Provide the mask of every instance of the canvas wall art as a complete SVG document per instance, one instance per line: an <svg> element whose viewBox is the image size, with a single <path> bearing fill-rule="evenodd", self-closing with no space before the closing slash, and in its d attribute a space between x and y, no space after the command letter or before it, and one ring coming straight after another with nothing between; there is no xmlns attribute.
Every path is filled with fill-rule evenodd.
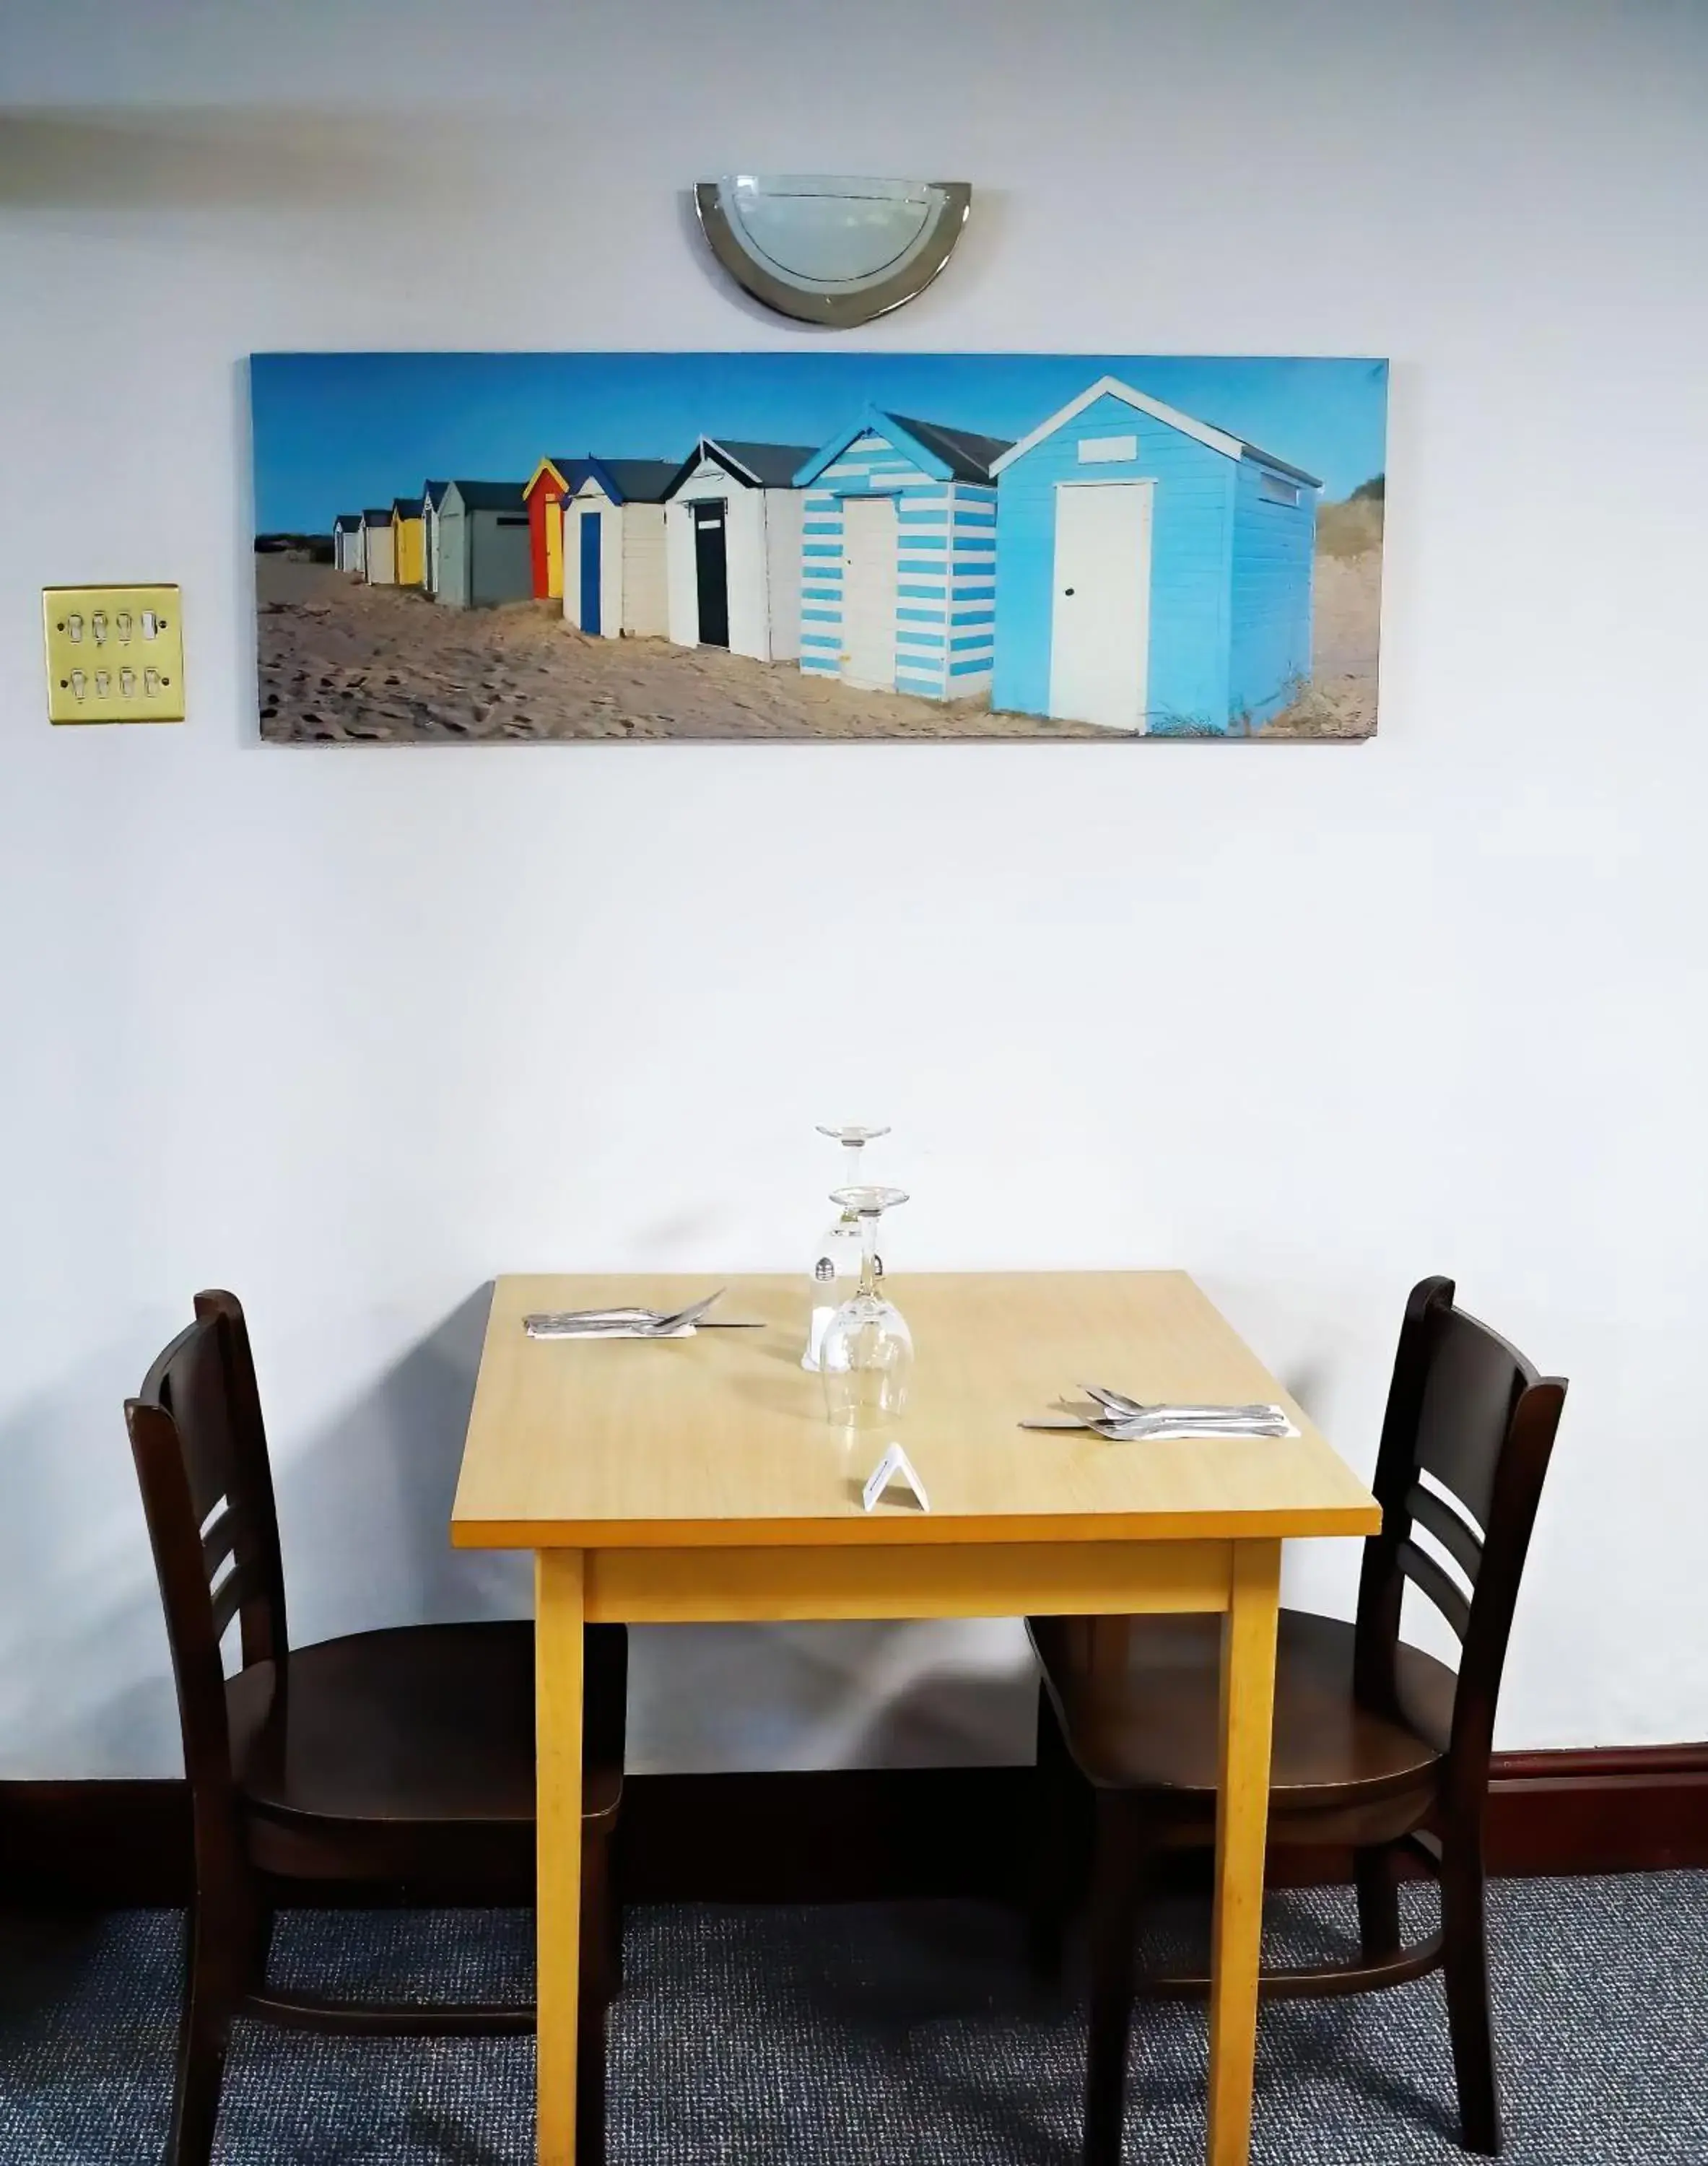
<svg viewBox="0 0 1708 2166"><path fill-rule="evenodd" d="M1387 364L1372 360L857 353L272 354L251 360L261 730L271 741L1358 739L1375 732L1385 482Z"/></svg>

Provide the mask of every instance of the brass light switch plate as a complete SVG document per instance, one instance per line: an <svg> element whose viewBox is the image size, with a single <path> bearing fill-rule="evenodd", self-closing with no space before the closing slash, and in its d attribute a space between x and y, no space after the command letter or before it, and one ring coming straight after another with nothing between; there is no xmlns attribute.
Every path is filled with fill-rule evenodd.
<svg viewBox="0 0 1708 2166"><path fill-rule="evenodd" d="M185 714L180 591L176 585L51 587L43 590L50 719L55 724L182 721Z"/></svg>

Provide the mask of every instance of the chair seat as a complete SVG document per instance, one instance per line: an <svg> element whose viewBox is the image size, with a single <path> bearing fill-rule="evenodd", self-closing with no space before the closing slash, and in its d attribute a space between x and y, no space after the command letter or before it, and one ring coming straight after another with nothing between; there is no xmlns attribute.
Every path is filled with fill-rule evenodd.
<svg viewBox="0 0 1708 2166"><path fill-rule="evenodd" d="M418 1830L429 1846L435 1836L489 1834L492 1862L529 1860L535 1809L533 1633L528 1623L488 1622L406 1627L363 1633L292 1649L282 1665L261 1661L227 1682L233 1762L239 1792L251 1811L251 1847L258 1862L276 1872L324 1870L303 1848L277 1839L293 1831L308 1841L336 1831L341 1841L367 1826L394 1846L400 1834ZM584 1775L583 1820L610 1822L621 1797L621 1759L592 1757ZM590 1714L601 1691L601 1646L589 1635L588 1690Z"/></svg>
<svg viewBox="0 0 1708 2166"><path fill-rule="evenodd" d="M1287 1839L1289 1814L1312 1815L1311 1826L1293 1830L1296 1841L1381 1841L1387 1820L1413 1825L1437 1783L1451 1727L1454 1673L1427 1655L1403 1644L1398 1648L1399 1714L1385 1715L1359 1706L1352 1697L1353 1626L1340 1620L1284 1609L1279 1621L1272 1775L1272 1839ZM1033 1619L1028 1624L1070 1753L1085 1777L1098 1787L1149 1793L1164 1820L1199 1836L1213 1826L1219 1761L1220 1617L1191 1615L1125 1619ZM1368 1824L1325 1829L1322 1815L1364 1815Z"/></svg>

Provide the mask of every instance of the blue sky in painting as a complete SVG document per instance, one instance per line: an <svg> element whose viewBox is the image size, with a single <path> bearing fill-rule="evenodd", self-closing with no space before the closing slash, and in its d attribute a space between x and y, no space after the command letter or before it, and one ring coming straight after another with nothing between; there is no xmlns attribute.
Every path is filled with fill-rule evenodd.
<svg viewBox="0 0 1708 2166"><path fill-rule="evenodd" d="M328 531L335 515L419 492L425 478L526 480L543 453L683 459L700 435L816 446L852 422L867 404L953 427L1017 439L1105 372L1321 477L1330 501L1384 469L1387 367L1382 361L1067 355L912 355L841 351L819 353L261 354L250 361L257 531Z"/></svg>

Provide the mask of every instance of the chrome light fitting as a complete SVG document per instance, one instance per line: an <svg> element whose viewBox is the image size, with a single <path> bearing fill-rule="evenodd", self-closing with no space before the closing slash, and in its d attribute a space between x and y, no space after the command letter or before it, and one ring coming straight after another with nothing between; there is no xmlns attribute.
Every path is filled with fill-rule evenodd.
<svg viewBox="0 0 1708 2166"><path fill-rule="evenodd" d="M972 191L969 183L825 176L740 174L699 182L693 190L697 212L709 245L722 266L747 293L778 313L827 329L845 329L866 324L915 298L941 271L955 249L969 214Z"/></svg>

